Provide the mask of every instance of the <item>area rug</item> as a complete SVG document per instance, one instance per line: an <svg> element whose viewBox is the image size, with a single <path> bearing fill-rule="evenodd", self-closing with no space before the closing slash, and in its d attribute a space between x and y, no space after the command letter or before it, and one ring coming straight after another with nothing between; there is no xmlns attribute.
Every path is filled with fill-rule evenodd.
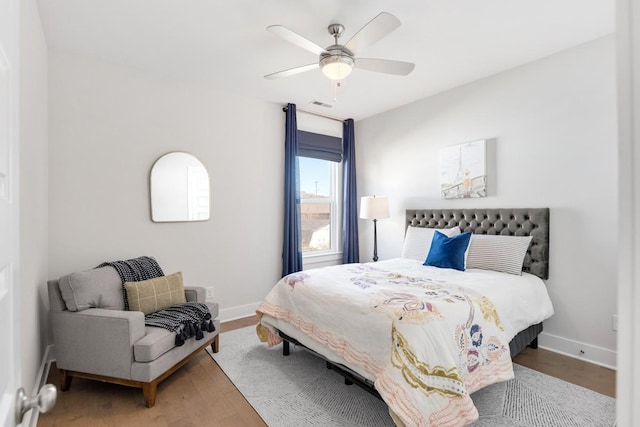
<svg viewBox="0 0 640 427"><path fill-rule="evenodd" d="M301 348L292 345L290 356L282 356L282 345L269 348L258 340L253 326L222 333L220 340L220 352L211 356L260 416L271 427L305 426L394 427L384 402L355 385L346 386L342 375L327 369L323 360ZM472 426L502 427L612 427L615 420L615 400L611 398L518 365L514 365L515 379L487 387L473 394L472 398L481 416Z"/></svg>

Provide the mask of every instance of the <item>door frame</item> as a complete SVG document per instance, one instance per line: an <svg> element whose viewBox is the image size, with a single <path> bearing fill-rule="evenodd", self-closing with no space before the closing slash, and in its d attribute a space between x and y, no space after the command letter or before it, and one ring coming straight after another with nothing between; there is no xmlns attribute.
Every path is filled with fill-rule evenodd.
<svg viewBox="0 0 640 427"><path fill-rule="evenodd" d="M634 361L640 360L640 288L638 284L640 277L640 223L637 219L640 214L640 53L640 0L618 0L616 13L618 98L619 158L619 219L618 223L619 233L618 313L619 319L617 342L617 424L622 427L637 425L640 421L640 380L640 369Z"/></svg>
<svg viewBox="0 0 640 427"><path fill-rule="evenodd" d="M5 132L0 138L6 139L6 145L2 141L0 148L3 157L7 158L7 163L0 164L1 170L6 177L0 192L0 201L2 212L0 216L0 232L3 246L0 250L0 296L2 305L8 302L8 327L4 327L1 339L7 347L2 348L7 359L2 359L1 369L8 369L7 384L0 384L0 426L12 427L16 424L14 416L16 393L21 377L21 367L18 355L20 346L19 338L21 300L20 295L20 272L19 181L19 115L20 111L19 50L20 0L0 0L0 84L7 84L1 91L6 91L0 102L7 102L0 109L0 114L7 114L1 120L6 122L6 129L0 131Z"/></svg>

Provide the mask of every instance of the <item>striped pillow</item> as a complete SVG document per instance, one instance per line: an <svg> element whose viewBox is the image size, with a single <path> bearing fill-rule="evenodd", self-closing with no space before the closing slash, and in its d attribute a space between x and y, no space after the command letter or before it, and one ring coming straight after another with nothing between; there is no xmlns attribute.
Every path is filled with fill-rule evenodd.
<svg viewBox="0 0 640 427"><path fill-rule="evenodd" d="M532 239L532 236L514 236L492 235L482 235L474 234L471 239L467 259L466 268L474 268L491 270L513 274L522 275L522 267L527 250Z"/></svg>

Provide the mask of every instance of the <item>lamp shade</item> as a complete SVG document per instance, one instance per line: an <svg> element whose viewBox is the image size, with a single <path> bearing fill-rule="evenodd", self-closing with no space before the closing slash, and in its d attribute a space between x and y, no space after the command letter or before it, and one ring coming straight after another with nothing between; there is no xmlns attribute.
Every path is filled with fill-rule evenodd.
<svg viewBox="0 0 640 427"><path fill-rule="evenodd" d="M361 198L360 213L360 218L367 219L378 219L387 218L390 216L389 211L389 205L387 197L367 196Z"/></svg>

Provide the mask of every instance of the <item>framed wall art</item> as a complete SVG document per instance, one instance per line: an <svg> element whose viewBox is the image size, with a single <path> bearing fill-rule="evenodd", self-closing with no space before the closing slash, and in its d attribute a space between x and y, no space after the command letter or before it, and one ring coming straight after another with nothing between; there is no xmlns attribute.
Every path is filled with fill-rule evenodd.
<svg viewBox="0 0 640 427"><path fill-rule="evenodd" d="M444 148L440 150L440 171L441 197L444 199L473 198L486 197L487 193L486 182L487 184L486 165L486 140L479 140Z"/></svg>

